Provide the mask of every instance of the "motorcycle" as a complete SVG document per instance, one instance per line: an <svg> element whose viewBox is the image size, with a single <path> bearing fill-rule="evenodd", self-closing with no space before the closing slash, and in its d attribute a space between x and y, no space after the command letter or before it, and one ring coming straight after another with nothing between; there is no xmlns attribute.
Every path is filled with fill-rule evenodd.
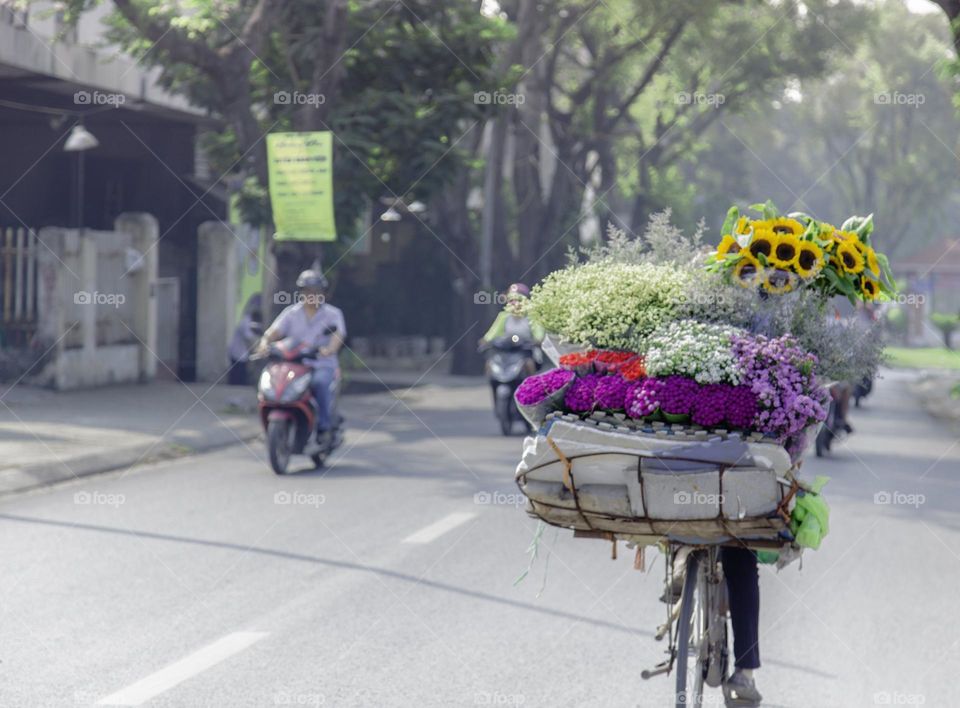
<svg viewBox="0 0 960 708"><path fill-rule="evenodd" d="M536 344L517 335L499 337L481 345L480 350L486 354L486 371L493 393L494 413L500 424L502 434L506 436L512 434L513 424L518 421L527 424L518 409L514 400L514 394L518 386L529 374L532 367L530 362L535 362L535 354Z"/></svg>
<svg viewBox="0 0 960 708"><path fill-rule="evenodd" d="M331 419L332 425L330 431L318 432L316 425L319 407L311 389L312 370L304 361L317 357L317 348L282 340L270 344L265 354L256 358L265 358L268 362L259 379L258 392L258 405L260 417L266 433L269 456L272 469L278 476L286 473L292 454L303 454L309 456L317 468L321 468L328 457L342 442L342 417L339 413L337 403L340 384L339 369L331 385L332 407ZM332 334L335 329L326 333Z"/></svg>

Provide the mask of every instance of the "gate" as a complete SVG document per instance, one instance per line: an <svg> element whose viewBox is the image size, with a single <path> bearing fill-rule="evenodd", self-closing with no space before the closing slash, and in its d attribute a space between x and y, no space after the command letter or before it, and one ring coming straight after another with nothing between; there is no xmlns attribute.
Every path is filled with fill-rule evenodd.
<svg viewBox="0 0 960 708"><path fill-rule="evenodd" d="M21 227L0 227L0 346L22 348L30 343L37 326L36 297L37 282L36 278L37 242L34 230Z"/></svg>

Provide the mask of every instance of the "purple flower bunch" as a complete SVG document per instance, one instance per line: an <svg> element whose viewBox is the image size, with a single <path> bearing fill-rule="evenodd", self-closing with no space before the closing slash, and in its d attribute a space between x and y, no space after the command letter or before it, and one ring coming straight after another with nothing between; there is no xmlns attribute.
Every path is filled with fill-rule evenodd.
<svg viewBox="0 0 960 708"><path fill-rule="evenodd" d="M727 407L731 390L735 387L725 384L707 384L698 387L691 407L692 421L699 425L712 427L720 425L727 417Z"/></svg>
<svg viewBox="0 0 960 708"><path fill-rule="evenodd" d="M652 414L657 411L660 406L660 396L664 386L664 379L656 378L643 378L631 385L625 396L625 408L627 415L633 418L641 418Z"/></svg>
<svg viewBox="0 0 960 708"><path fill-rule="evenodd" d="M561 369L553 369L546 372L527 377L518 387L515 393L515 399L519 405L535 405L540 403L549 396L559 390L574 378L574 372Z"/></svg>
<svg viewBox="0 0 960 708"><path fill-rule="evenodd" d="M755 335L732 337L732 350L743 371L743 381L757 397L757 410L752 427L758 430L776 435L781 442L801 432L807 427L825 419L826 391L816 383L814 371L817 361L815 356L799 348L795 339L788 335L776 338Z"/></svg>
<svg viewBox="0 0 960 708"><path fill-rule="evenodd" d="M663 385L660 395L660 407L663 412L672 415L683 415L690 414L698 397L700 387L694 379L679 375L673 375L663 378Z"/></svg>
<svg viewBox="0 0 960 708"><path fill-rule="evenodd" d="M619 411L625 409L625 400L627 392L632 384L621 376L616 374L601 377L597 382L595 388L595 407L602 410L611 411Z"/></svg>
<svg viewBox="0 0 960 708"><path fill-rule="evenodd" d="M579 413L593 411L596 401L596 389L599 382L604 376L600 374L592 373L583 376L577 377L566 391L564 398L564 405L568 410Z"/></svg>
<svg viewBox="0 0 960 708"><path fill-rule="evenodd" d="M752 426L756 417L758 409L758 400L756 395L748 385L729 386L725 403L726 421L731 427L746 429Z"/></svg>

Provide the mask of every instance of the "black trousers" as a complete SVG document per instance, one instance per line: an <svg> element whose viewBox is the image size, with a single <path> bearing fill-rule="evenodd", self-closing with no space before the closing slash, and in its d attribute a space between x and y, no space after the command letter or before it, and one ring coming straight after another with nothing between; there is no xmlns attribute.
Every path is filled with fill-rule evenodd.
<svg viewBox="0 0 960 708"><path fill-rule="evenodd" d="M757 558L753 551L743 548L724 547L721 552L721 562L728 589L731 622L733 626L735 666L739 669L754 669L760 667L759 644L759 588Z"/></svg>

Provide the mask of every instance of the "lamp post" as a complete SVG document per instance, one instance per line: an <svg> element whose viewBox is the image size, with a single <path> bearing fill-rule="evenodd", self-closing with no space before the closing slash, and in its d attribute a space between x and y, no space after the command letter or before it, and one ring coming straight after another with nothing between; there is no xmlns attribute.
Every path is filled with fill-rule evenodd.
<svg viewBox="0 0 960 708"><path fill-rule="evenodd" d="M84 179L85 175L84 152L98 146L99 142L94 135L86 129L81 121L73 126L63 148L64 152L77 152L77 168L74 213L75 217L75 228L83 229L84 211L83 207L84 193Z"/></svg>

